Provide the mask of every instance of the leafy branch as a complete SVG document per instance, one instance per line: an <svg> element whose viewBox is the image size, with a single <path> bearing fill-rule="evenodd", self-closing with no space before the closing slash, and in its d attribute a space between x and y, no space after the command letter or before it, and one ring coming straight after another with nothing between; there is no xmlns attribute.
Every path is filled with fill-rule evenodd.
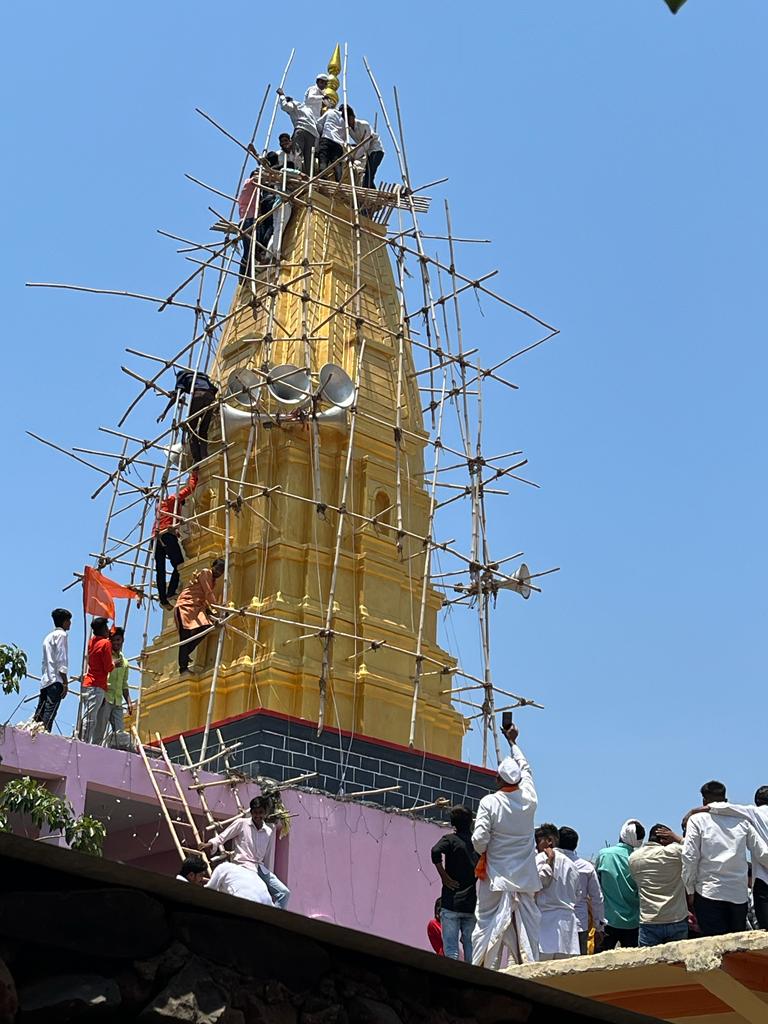
<svg viewBox="0 0 768 1024"><path fill-rule="evenodd" d="M27 673L27 654L15 644L0 644L0 686L4 694L16 693L20 692L20 685Z"/></svg>
<svg viewBox="0 0 768 1024"><path fill-rule="evenodd" d="M40 782L27 776L7 783L0 793L0 831L10 832L8 815L14 813L29 816L38 829L47 825L51 831L62 833L71 848L95 856L101 856L106 830L102 822L86 814L76 817L69 801L53 794Z"/></svg>

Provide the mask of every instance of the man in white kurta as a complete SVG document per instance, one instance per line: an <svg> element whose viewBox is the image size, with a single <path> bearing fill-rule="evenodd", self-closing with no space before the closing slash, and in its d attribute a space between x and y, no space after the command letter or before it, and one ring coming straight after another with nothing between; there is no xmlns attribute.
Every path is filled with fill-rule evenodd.
<svg viewBox="0 0 768 1024"><path fill-rule="evenodd" d="M498 970L505 947L510 959L519 964L539 960L539 931L540 913L536 905L535 894L540 887L534 844L534 817L537 806L537 796L530 768L520 748L516 745L517 729L513 726L505 732L511 747L511 755L503 760L498 768L497 791L482 798L479 804L472 839L473 846L481 856L476 872L479 878L476 911L476 925L472 936L473 964Z"/></svg>
<svg viewBox="0 0 768 1024"><path fill-rule="evenodd" d="M205 887L267 906L273 906L273 902L266 885L257 872L252 871L240 864L223 861L214 868L210 878Z"/></svg>
<svg viewBox="0 0 768 1024"><path fill-rule="evenodd" d="M538 851L536 861L542 887L536 896L537 905L541 913L539 944L541 960L561 959L579 955L578 921L575 912L580 886L579 874L572 861L555 845L560 841L557 826L546 824L536 829L535 838Z"/></svg>

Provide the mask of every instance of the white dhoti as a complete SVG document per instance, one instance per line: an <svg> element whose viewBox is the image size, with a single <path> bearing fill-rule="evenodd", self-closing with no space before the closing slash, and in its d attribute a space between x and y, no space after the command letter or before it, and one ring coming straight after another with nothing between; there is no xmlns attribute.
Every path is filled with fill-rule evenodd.
<svg viewBox="0 0 768 1024"><path fill-rule="evenodd" d="M472 936L473 964L495 970L500 967L502 952L506 946L511 962L524 963L539 961L539 949L540 913L533 894L508 890L494 891L487 880L480 880L478 884L476 911L476 924Z"/></svg>

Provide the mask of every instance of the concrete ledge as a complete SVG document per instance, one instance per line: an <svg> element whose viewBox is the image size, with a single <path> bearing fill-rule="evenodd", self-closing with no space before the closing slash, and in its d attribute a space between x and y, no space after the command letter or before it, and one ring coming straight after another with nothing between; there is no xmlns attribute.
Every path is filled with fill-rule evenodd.
<svg viewBox="0 0 768 1024"><path fill-rule="evenodd" d="M715 971L721 968L724 955L736 953L762 953L768 956L768 931L747 931L718 937L683 940L654 947L613 950L591 956L582 956L521 966L510 966L504 973L520 978L535 980L582 974L597 971L604 972L673 964L682 966L689 972Z"/></svg>

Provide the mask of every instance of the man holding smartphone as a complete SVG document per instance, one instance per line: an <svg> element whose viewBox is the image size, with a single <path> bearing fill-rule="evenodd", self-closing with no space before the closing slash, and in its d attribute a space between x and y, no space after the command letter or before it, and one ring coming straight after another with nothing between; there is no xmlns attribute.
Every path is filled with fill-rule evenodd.
<svg viewBox="0 0 768 1024"><path fill-rule="evenodd" d="M541 887L537 868L534 835L534 818L537 807L537 796L530 767L516 741L519 732L510 720L502 719L502 728L511 748L510 755L499 764L496 781L497 791L482 798L478 807L472 839L474 848L480 856L476 869L478 879L476 925L472 935L473 961L475 965L498 969L505 946L512 962L519 963L539 961L540 912L536 905L535 894Z"/></svg>

